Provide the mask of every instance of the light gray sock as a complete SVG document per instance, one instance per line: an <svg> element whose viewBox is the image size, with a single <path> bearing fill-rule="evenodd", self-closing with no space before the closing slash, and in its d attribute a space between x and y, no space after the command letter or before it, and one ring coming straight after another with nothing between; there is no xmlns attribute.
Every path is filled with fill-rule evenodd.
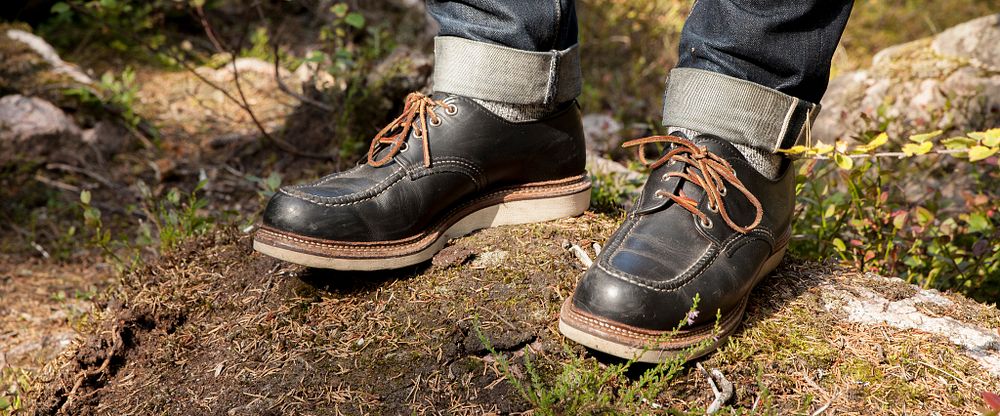
<svg viewBox="0 0 1000 416"><path fill-rule="evenodd" d="M554 112L558 105L556 104L514 104L476 99L472 99L476 102L491 112L500 117L512 122L534 121L542 118Z"/></svg>
<svg viewBox="0 0 1000 416"><path fill-rule="evenodd" d="M733 143L734 146L757 171L762 175L772 180L777 179L781 165L783 159L782 155L769 152L749 146L741 144ZM667 131L671 134L678 132L689 138L693 138L699 134L697 131L679 127L668 127Z"/></svg>

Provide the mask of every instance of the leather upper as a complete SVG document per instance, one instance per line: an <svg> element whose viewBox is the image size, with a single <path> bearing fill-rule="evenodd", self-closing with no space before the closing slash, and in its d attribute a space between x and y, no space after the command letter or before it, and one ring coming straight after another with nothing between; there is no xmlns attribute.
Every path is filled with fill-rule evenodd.
<svg viewBox="0 0 1000 416"><path fill-rule="evenodd" d="M377 167L365 163L346 171L333 174L307 184L284 187L270 200L263 215L263 225L303 236L335 241L368 242L395 240L412 236L431 225L456 205L503 187L565 178L585 174L585 145L579 108L573 102L547 118L537 121L514 123L499 117L467 98L451 95L436 95L434 99L443 101L454 107L434 107L440 122L427 125L431 167L425 167L423 143L418 129L412 129L404 147L385 165ZM383 156L390 149L382 148L376 156Z"/></svg>
<svg viewBox="0 0 1000 416"><path fill-rule="evenodd" d="M719 213L709 209L706 191L683 178L665 176L669 172L678 172L685 168L684 162L667 163L652 171L636 204L619 228L611 237L593 265L581 280L574 295L573 305L580 310L616 322L645 329L670 330L687 318L696 294L700 297L697 317L693 317L691 324L696 325L715 322L717 309L725 313L736 307L756 283L753 279L764 262L786 240L794 207L794 170L787 165L779 179L771 180L759 174L729 142L713 136L702 135L692 141L730 162L738 178L763 205L763 217L759 225L746 234L740 233L728 226ZM746 196L730 188L722 198L725 208L736 224L744 226L753 222L756 211ZM699 218L670 199L658 196L657 191L682 194L699 201L697 208L708 216L710 224L703 224Z"/></svg>

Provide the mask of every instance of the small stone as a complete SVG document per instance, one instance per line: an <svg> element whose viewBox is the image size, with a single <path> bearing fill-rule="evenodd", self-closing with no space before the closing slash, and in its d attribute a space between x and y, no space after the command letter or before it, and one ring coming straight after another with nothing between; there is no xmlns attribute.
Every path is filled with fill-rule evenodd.
<svg viewBox="0 0 1000 416"><path fill-rule="evenodd" d="M460 265L464 263L473 256L475 255L475 251L463 245L452 245L443 249L433 257L432 264L436 267L445 268Z"/></svg>
<svg viewBox="0 0 1000 416"><path fill-rule="evenodd" d="M509 256L509 252L500 250L496 251L490 251L479 254L471 263L471 267L474 269L489 269L498 268L505 263Z"/></svg>

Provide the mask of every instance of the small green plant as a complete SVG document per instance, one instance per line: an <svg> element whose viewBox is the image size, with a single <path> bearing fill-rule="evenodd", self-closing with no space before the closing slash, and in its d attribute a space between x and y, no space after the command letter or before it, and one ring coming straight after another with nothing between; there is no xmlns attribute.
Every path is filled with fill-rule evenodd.
<svg viewBox="0 0 1000 416"><path fill-rule="evenodd" d="M135 70L127 66L117 77L109 71L104 73L94 88L88 87L77 87L66 89L63 93L79 100L82 105L101 110L107 109L115 113L129 127L136 128L142 120L135 110L135 106L139 89L135 82Z"/></svg>
<svg viewBox="0 0 1000 416"><path fill-rule="evenodd" d="M185 7L184 2L165 0L142 1L130 0L70 0L57 2L51 6L52 17L40 28L40 32L59 46L78 46L81 40L102 44L120 52L137 52L143 47L137 41L141 40L156 48L165 42L166 37L162 32L155 30L162 22L168 13L178 11Z"/></svg>
<svg viewBox="0 0 1000 416"><path fill-rule="evenodd" d="M24 369L6 366L0 369L0 416L14 415L19 414L26 409L25 396L31 393L33 384L31 373Z"/></svg>
<svg viewBox="0 0 1000 416"><path fill-rule="evenodd" d="M80 192L80 202L83 212L84 226L92 231L92 236L90 240L90 244L97 247L120 268L123 270L126 264L119 255L117 251L121 246L117 240L113 241L111 230L104 223L102 219L102 213L100 209L92 204L92 194L87 189Z"/></svg>
<svg viewBox="0 0 1000 416"><path fill-rule="evenodd" d="M563 345L569 361L558 364L557 373L551 376L542 374L529 353L524 355L523 364L527 375L525 380L515 374L507 357L495 350L485 335L480 331L478 322L473 326L477 337L498 364L504 377L520 396L533 406L539 414L547 415L604 414L639 414L650 412L650 403L655 401L657 397L683 369L688 355L710 346L715 340L708 339L683 351L675 357L645 370L636 378L630 375L637 362L635 358L624 362L602 365L591 359L584 359L573 352L568 345ZM661 339L668 339L688 324L687 316L672 330ZM692 308L688 316L696 316L699 298L696 294ZM721 315L717 313L714 333L719 335Z"/></svg>
<svg viewBox="0 0 1000 416"><path fill-rule="evenodd" d="M142 208L149 220L155 228L160 250L169 250L186 239L206 232L213 224L212 219L205 211L209 201L199 195L208 181L204 180L199 182L191 192L183 200L179 190L171 188L162 199L158 200L152 195L152 191L144 184L140 182L139 187L143 197ZM144 222L140 227L144 242L153 242L153 231Z"/></svg>
<svg viewBox="0 0 1000 416"><path fill-rule="evenodd" d="M623 175L607 172L601 172L595 173L591 172L590 177L592 183L591 194L591 209L597 212L613 214L620 214L624 212L624 202L633 199L632 197L637 193L642 185L642 181L629 179Z"/></svg>

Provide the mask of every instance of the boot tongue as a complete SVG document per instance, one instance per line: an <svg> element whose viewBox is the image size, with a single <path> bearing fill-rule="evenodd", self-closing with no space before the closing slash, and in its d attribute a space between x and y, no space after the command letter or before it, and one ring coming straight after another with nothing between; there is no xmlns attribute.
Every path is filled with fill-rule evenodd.
<svg viewBox="0 0 1000 416"><path fill-rule="evenodd" d="M683 195L694 200L700 200L705 192L703 188L676 176L666 176L671 172L683 172L688 165L681 162L668 162L652 171L651 171L636 207L635 214L642 215L652 213L663 209L674 203L669 197L657 197L657 192L665 194ZM699 146L726 159L730 159L734 157L741 157L739 152L732 145L725 141L711 136L700 135L691 140ZM671 135L687 138L683 133L675 132ZM668 147L661 153L661 157L673 148ZM691 167L690 170L699 173L696 168Z"/></svg>

